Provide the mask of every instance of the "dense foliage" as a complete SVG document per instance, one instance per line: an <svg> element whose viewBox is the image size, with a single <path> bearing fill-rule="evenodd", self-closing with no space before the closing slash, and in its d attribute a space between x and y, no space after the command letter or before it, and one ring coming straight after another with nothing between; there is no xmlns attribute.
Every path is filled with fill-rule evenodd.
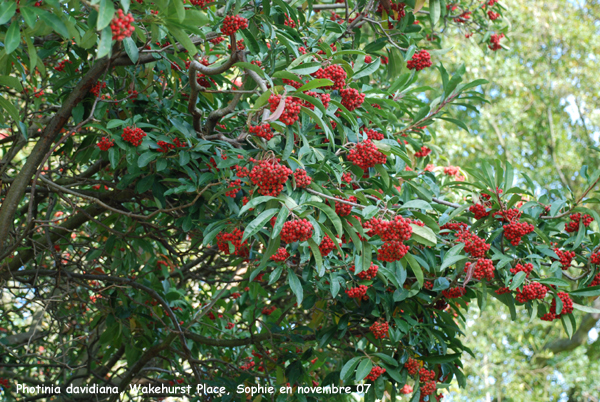
<svg viewBox="0 0 600 402"><path fill-rule="evenodd" d="M585 206L600 177L600 171L589 172L583 193L535 198L535 184L509 164L490 160L477 169L435 165L436 119L467 128L453 113L465 110L477 112L486 80L463 82L464 66L449 72L443 67L442 35L456 30L477 40L484 52L501 52L508 26L498 2L446 4L443 0L320 4L276 1L212 3L201 1L99 2L44 1L0 4L0 24L4 47L0 54L1 107L5 118L1 169L3 188L0 215L0 275L3 281L1 376L6 399L18 398L14 384L56 384L60 390L36 395L38 399L90 400L90 395L64 395L68 385L114 387L135 396L129 385L203 384L227 388L227 393L196 394L195 400L235 400L237 385L316 386L367 383L365 400L413 393L413 400L435 400L452 381L465 385L461 357L472 351L461 342L462 312L472 299L483 307L490 296L502 302L512 317L522 308L534 319L560 321L569 335L577 328L572 310L596 311L585 305L585 297L600 295L598 236L589 226L600 217ZM296 393L272 395L277 400L319 400ZM435 86L423 86L419 74L435 71ZM117 400L117 394L94 392L94 399Z"/></svg>

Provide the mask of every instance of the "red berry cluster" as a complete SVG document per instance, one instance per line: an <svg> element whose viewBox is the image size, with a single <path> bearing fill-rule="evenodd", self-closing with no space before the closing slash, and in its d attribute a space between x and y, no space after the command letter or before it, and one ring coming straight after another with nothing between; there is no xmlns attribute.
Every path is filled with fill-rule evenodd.
<svg viewBox="0 0 600 402"><path fill-rule="evenodd" d="M493 21L499 18L500 16L500 14L495 12L491 10L490 9L487 13L489 19Z"/></svg>
<svg viewBox="0 0 600 402"><path fill-rule="evenodd" d="M364 61L366 64L370 64L372 61L372 57L370 55L366 55L364 59Z"/></svg>
<svg viewBox="0 0 600 402"><path fill-rule="evenodd" d="M340 216L346 216L350 214L353 207L352 205L336 201L335 202L335 212ZM339 199L355 203L357 202L357 198L353 196L351 196L347 199L346 199L339 197Z"/></svg>
<svg viewBox="0 0 600 402"><path fill-rule="evenodd" d="M300 188L304 188L308 187L311 183L312 182L312 178L311 177L307 175L306 171L304 169L298 168L294 173L294 178L296 185L296 187Z"/></svg>
<svg viewBox="0 0 600 402"><path fill-rule="evenodd" d="M286 14L285 15L284 25L287 26L288 26L293 29L296 28L296 23Z"/></svg>
<svg viewBox="0 0 600 402"><path fill-rule="evenodd" d="M453 287L455 288L450 288L442 291L443 296L448 299L453 298L458 298L464 296L466 293L466 289L462 287Z"/></svg>
<svg viewBox="0 0 600 402"><path fill-rule="evenodd" d="M520 264L516 264L516 266L515 267L510 269L510 272L514 275L515 275L519 272L524 272L526 273L526 277L529 277L530 273L532 272L534 268L533 264L529 263L528 263L524 265Z"/></svg>
<svg viewBox="0 0 600 402"><path fill-rule="evenodd" d="M423 386L420 387L421 392L421 396L425 396L433 394L436 390L436 382L434 381L426 381Z"/></svg>
<svg viewBox="0 0 600 402"><path fill-rule="evenodd" d="M418 371L420 366L419 362L415 359L409 357L407 361L404 365L405 369L406 367L409 375L412 376L416 375Z"/></svg>
<svg viewBox="0 0 600 402"><path fill-rule="evenodd" d="M328 235L325 235L320 244L319 247L320 252L323 257L327 256L335 247L334 243Z"/></svg>
<svg viewBox="0 0 600 402"><path fill-rule="evenodd" d="M348 172L342 175L341 180L347 183L351 183L352 181L352 174Z"/></svg>
<svg viewBox="0 0 600 402"><path fill-rule="evenodd" d="M107 138L108 137L103 137L97 144L98 147L103 151L107 151L112 147L114 146L114 140Z"/></svg>
<svg viewBox="0 0 600 402"><path fill-rule="evenodd" d="M401 260L409 251L409 247L405 245L399 241L387 241L377 250L378 254L377 259L381 261L392 262Z"/></svg>
<svg viewBox="0 0 600 402"><path fill-rule="evenodd" d="M554 250L555 254L556 253L559 258L560 262L562 266L562 270L566 270L570 268L573 258L575 258L576 254L574 251L561 251L560 249L556 248Z"/></svg>
<svg viewBox="0 0 600 402"><path fill-rule="evenodd" d="M378 270L378 266L372 263L367 271L363 271L357 274L358 277L363 280L370 280L376 277ZM351 270L349 271L354 272L355 271L355 267L354 265L348 269Z"/></svg>
<svg viewBox="0 0 600 402"><path fill-rule="evenodd" d="M248 129L249 133L255 134L257 136L266 139L267 141L273 138L273 134L269 123L266 123L261 125L255 126L250 126Z"/></svg>
<svg viewBox="0 0 600 402"><path fill-rule="evenodd" d="M432 150L425 146L422 146L420 151L419 151L415 153L415 157L419 158L423 158L430 154L431 154Z"/></svg>
<svg viewBox="0 0 600 402"><path fill-rule="evenodd" d="M282 80L284 84L289 85L295 88L295 89L299 89L304 83L302 81L298 81L290 79L284 79Z"/></svg>
<svg viewBox="0 0 600 402"><path fill-rule="evenodd" d="M270 315L277 309L277 307L272 305L271 307L264 307L262 310L262 314L269 316Z"/></svg>
<svg viewBox="0 0 600 402"><path fill-rule="evenodd" d="M239 256L243 256L245 257L249 255L249 251L247 245L247 241L241 242L243 236L243 232L239 228L234 228L231 233L221 232L216 236L218 249L225 254L231 254L229 246L229 241L234 246L234 250L233 254Z"/></svg>
<svg viewBox="0 0 600 402"><path fill-rule="evenodd" d="M517 221L519 220L521 216L521 212L518 208L514 208L504 211L498 211L494 213L494 217L502 221L503 222L510 222ZM482 194L482 197L486 195L488 200L491 197L487 194Z"/></svg>
<svg viewBox="0 0 600 402"><path fill-rule="evenodd" d="M346 71L339 65L334 64L329 66L325 68L321 68L312 74L315 78L324 79L329 79L335 83L331 86L323 87L323 89L328 90L340 90L345 86L345 82L347 77Z"/></svg>
<svg viewBox="0 0 600 402"><path fill-rule="evenodd" d="M221 28L221 32L225 35L229 36L233 35L240 29L244 29L248 28L248 20L240 15L233 16L226 16L223 21L223 24Z"/></svg>
<svg viewBox="0 0 600 402"><path fill-rule="evenodd" d="M4 378L0 378L0 386L1 386L6 389L10 389L11 387L11 385L9 385L8 379Z"/></svg>
<svg viewBox="0 0 600 402"><path fill-rule="evenodd" d="M590 258L590 262L591 264L600 265L600 251L599 251L592 254L591 254Z"/></svg>
<svg viewBox="0 0 600 402"><path fill-rule="evenodd" d="M520 303L524 303L530 300L538 299L542 299L546 296L548 289L547 287L537 282L533 282L529 284L524 286L522 291L517 289L516 300Z"/></svg>
<svg viewBox="0 0 600 402"><path fill-rule="evenodd" d="M393 240L402 241L410 240L412 233L412 227L410 226L411 220L398 215L390 221L374 218L368 222L374 235L378 235L384 241L389 241Z"/></svg>
<svg viewBox="0 0 600 402"><path fill-rule="evenodd" d="M233 329L235 325L236 324L234 324L231 322L229 322L226 326L225 328L228 329Z"/></svg>
<svg viewBox="0 0 600 402"><path fill-rule="evenodd" d="M270 257L271 261L281 262L285 261L290 255L288 251L284 248L280 247L275 254Z"/></svg>
<svg viewBox="0 0 600 402"><path fill-rule="evenodd" d="M433 370L427 370L426 368L422 368L419 370L419 374L420 382L424 383L428 381L433 381L435 378L435 371Z"/></svg>
<svg viewBox="0 0 600 402"><path fill-rule="evenodd" d="M376 340L377 339L382 339L388 336L389 326L388 322L375 322L369 329L373 334Z"/></svg>
<svg viewBox="0 0 600 402"><path fill-rule="evenodd" d="M138 128L129 127L125 127L122 134L122 137L124 141L128 142L137 148L142 142L142 138L146 137L146 133L142 129Z"/></svg>
<svg viewBox="0 0 600 402"><path fill-rule="evenodd" d="M345 292L350 298L365 299L367 298L366 293L368 288L364 285L358 285L360 286L354 288L346 289Z"/></svg>
<svg viewBox="0 0 600 402"><path fill-rule="evenodd" d="M445 224L440 227L440 230L447 230L461 232L467 231L467 224L460 222L450 222Z"/></svg>
<svg viewBox="0 0 600 402"><path fill-rule="evenodd" d="M209 2L209 0L189 0L192 5L201 6L199 7L204 8Z"/></svg>
<svg viewBox="0 0 600 402"><path fill-rule="evenodd" d="M279 118L281 122L287 125L292 125L299 119L299 115L301 110L302 102L295 98L287 97L285 100L285 107L283 112ZM281 101L281 95L271 95L268 100L270 106L270 110L272 113L275 112L278 106Z"/></svg>
<svg viewBox="0 0 600 402"><path fill-rule="evenodd" d="M365 171L377 164L384 164L388 161L386 155L380 152L374 144L369 139L364 141L360 142L349 152L348 160Z"/></svg>
<svg viewBox="0 0 600 402"><path fill-rule="evenodd" d="M240 296L241 298L241 294L239 292L235 292L231 294L231 298L235 299L234 300L239 298Z"/></svg>
<svg viewBox="0 0 600 402"><path fill-rule="evenodd" d="M116 16L111 20L110 26L113 36L112 39L114 40L121 41L127 37L131 37L132 34L135 28L131 24L135 21L131 13L124 15L123 10L119 9Z"/></svg>
<svg viewBox="0 0 600 402"><path fill-rule="evenodd" d="M504 231L504 235L510 242L514 246L519 245L522 237L534 231L534 226L528 223L524 222L514 222L514 221L506 225L503 225Z"/></svg>
<svg viewBox="0 0 600 402"><path fill-rule="evenodd" d="M478 220L486 217L489 216L490 212L486 210L485 206L481 204L475 204L469 207L469 211L473 213L476 220Z"/></svg>
<svg viewBox="0 0 600 402"><path fill-rule="evenodd" d="M447 166L449 167L444 167L444 171L443 169L444 174L448 175L449 176L456 176L460 175L460 168L457 166Z"/></svg>
<svg viewBox="0 0 600 402"><path fill-rule="evenodd" d="M58 64L54 69L59 72L63 72L65 67L66 62L67 63L72 64L72 61L71 61L67 59L58 63Z"/></svg>
<svg viewBox="0 0 600 402"><path fill-rule="evenodd" d="M261 160L258 164L254 166L249 176L253 183L259 187L258 191L261 195L277 197L283 189L284 184L287 182L289 175L293 172L289 168L280 164L278 159L271 159L269 160Z"/></svg>
<svg viewBox="0 0 600 402"><path fill-rule="evenodd" d="M236 175L237 177L242 178L249 176L249 171L247 167L242 167L238 165L235 165Z"/></svg>
<svg viewBox="0 0 600 402"><path fill-rule="evenodd" d="M573 309L573 303L570 297L567 293L563 292L558 292L557 295L563 303L563 307L560 314L556 314L556 300L554 297L551 303L550 311L540 318L541 320L548 321L552 321L558 319L562 316L572 313Z"/></svg>
<svg viewBox="0 0 600 402"><path fill-rule="evenodd" d="M372 129L364 129L363 131L367 136L369 140L383 140L384 138L384 134L379 132Z"/></svg>
<svg viewBox="0 0 600 402"><path fill-rule="evenodd" d="M356 89L352 88L346 88L339 90L342 98L341 102L344 107L350 111L352 111L360 107L363 103L365 98L365 94L361 93Z"/></svg>
<svg viewBox="0 0 600 402"><path fill-rule="evenodd" d="M253 361L251 361L246 364L241 365L240 368L242 370L247 371L255 367L255 362Z"/></svg>
<svg viewBox="0 0 600 402"><path fill-rule="evenodd" d="M510 293L510 288L508 287L501 287L495 291L496 294L501 295L503 294Z"/></svg>
<svg viewBox="0 0 600 402"><path fill-rule="evenodd" d="M388 3L391 10L396 12L390 12L389 15L390 17L394 18L398 21L405 17L406 14L404 9L406 5L405 3L393 3L393 2L390 4ZM377 10L378 14L383 12L383 7L381 3L381 1L378 6Z"/></svg>
<svg viewBox="0 0 600 402"><path fill-rule="evenodd" d="M226 196L231 198L235 198L240 189L241 184L241 180L240 179L236 179L236 180L231 181L228 186L229 190L225 193Z"/></svg>
<svg viewBox="0 0 600 402"><path fill-rule="evenodd" d="M485 240L472 233L466 230L456 233L457 238L456 240L465 244L464 250L473 257L478 258L484 257L484 256L491 246L485 242Z"/></svg>
<svg viewBox="0 0 600 402"><path fill-rule="evenodd" d="M425 50L421 50L413 55L412 59L407 62L407 68L411 70L414 69L417 71L419 71L425 68L432 66L431 57L429 53Z"/></svg>
<svg viewBox="0 0 600 402"><path fill-rule="evenodd" d="M208 41L214 45L217 45L225 40L226 39L222 36L219 36L213 39L211 39Z"/></svg>
<svg viewBox="0 0 600 402"><path fill-rule="evenodd" d="M579 230L580 219L582 221L584 226L588 227L593 220L594 222L594 218L587 214L582 216L580 213L570 214L569 218L571 221L565 226L565 231L569 233L576 232Z"/></svg>
<svg viewBox="0 0 600 402"><path fill-rule="evenodd" d="M494 272L495 268L494 268L492 260L488 259L481 258L475 263L475 267L473 271L473 277L479 280L485 278L488 280L492 280L494 277ZM468 262L465 265L464 271L467 272L470 267L472 263Z"/></svg>
<svg viewBox="0 0 600 402"><path fill-rule="evenodd" d="M372 381L374 381L379 377L386 372L386 369L378 366L374 366L371 370L369 374L366 378Z"/></svg>
<svg viewBox="0 0 600 402"><path fill-rule="evenodd" d="M90 91L95 97L98 97L100 93L101 90L106 87L106 83L104 82L101 83L99 82L91 88Z"/></svg>
<svg viewBox="0 0 600 402"><path fill-rule="evenodd" d="M399 392L404 395L411 394L413 391L413 387L407 384L405 384L400 390Z"/></svg>
<svg viewBox="0 0 600 402"><path fill-rule="evenodd" d="M501 39L504 38L504 34L492 34L490 38L490 43L488 46L492 51L496 51L502 48L500 44Z"/></svg>
<svg viewBox="0 0 600 402"><path fill-rule="evenodd" d="M297 220L285 222L281 231L281 241L288 244L293 243L297 241L305 241L311 238L313 233L313 226L309 221L305 219L300 219L302 220Z"/></svg>
<svg viewBox="0 0 600 402"><path fill-rule="evenodd" d="M598 273L594 278L590 284L588 285L589 287L600 286L600 273Z"/></svg>

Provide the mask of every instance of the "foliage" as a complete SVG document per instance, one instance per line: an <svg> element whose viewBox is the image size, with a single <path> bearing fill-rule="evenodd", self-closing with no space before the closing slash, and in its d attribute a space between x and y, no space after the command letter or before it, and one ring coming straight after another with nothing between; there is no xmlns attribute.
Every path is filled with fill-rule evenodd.
<svg viewBox="0 0 600 402"><path fill-rule="evenodd" d="M2 181L6 186L0 214L1 271L4 298L2 328L11 334L4 339L2 378L20 383L113 386L128 393L132 384L203 384L225 387L230 394L196 395L195 400L235 400L236 385L372 384L364 399L391 397L413 385L415 400L430 400L453 381L464 387L462 352L473 353L462 342L458 319L469 300L483 306L490 295L502 302L513 318L521 305L533 319L560 320L569 334L576 329L572 308L593 312L584 299L600 295L594 280L599 262L598 237L588 226L599 215L586 207L587 196L600 179L600 170L589 174L585 192L577 197L536 198L531 180L498 161L489 160L476 169L435 168L430 164L434 122L441 119L465 128L452 114L452 105L477 111L486 80L463 82L464 66L449 73L443 66L440 32L451 26L467 27L487 52L500 51L508 25L494 0L469 11L468 5L415 1L399 4L365 2L337 4L247 2L209 3L158 0L154 4L45 0L34 4L7 2L0 5L0 22L5 46L0 55L0 83L9 88L0 99L8 130L3 140ZM422 86L420 72L434 69L438 77L435 85ZM410 357L423 369L417 373L404 367ZM16 398L15 388L3 385L7 400ZM320 10L343 9L344 17ZM99 393L101 398L115 401L119 396ZM515 175L526 182L528 186L515 185ZM415 15L429 19L416 23Z"/></svg>

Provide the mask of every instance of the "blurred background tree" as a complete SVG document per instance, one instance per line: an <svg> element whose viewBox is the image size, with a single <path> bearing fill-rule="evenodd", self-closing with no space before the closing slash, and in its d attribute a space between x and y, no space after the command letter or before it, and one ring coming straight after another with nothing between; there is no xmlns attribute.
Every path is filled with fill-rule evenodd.
<svg viewBox="0 0 600 402"><path fill-rule="evenodd" d="M469 133L448 122L440 122L436 127L436 142L449 164L477 168L482 159L500 156L531 177L540 192L553 198L552 190L568 187L578 197L585 189L586 165L591 170L599 165L600 103L600 2L596 0L525 2L505 0L501 4L505 9L504 16L513 23L510 33L504 42L510 50L496 53L483 46L469 46L474 39L463 35L445 38L442 48L453 48L443 56L446 64L465 64L468 78L485 78L491 82L485 88L485 97L491 101L477 114L467 109L454 115L469 126ZM474 351L475 358L467 356L465 363L468 385L463 391L454 386L445 400L459 401L598 401L600 397L600 363L599 316L580 314L577 319L585 324L572 341L567 341L565 332L561 327L530 319L526 311L520 311L514 323L505 309L493 302L486 308L499 311L499 315L481 314L478 306L472 306L467 315L466 342ZM500 18L495 26L501 26L505 23Z"/></svg>

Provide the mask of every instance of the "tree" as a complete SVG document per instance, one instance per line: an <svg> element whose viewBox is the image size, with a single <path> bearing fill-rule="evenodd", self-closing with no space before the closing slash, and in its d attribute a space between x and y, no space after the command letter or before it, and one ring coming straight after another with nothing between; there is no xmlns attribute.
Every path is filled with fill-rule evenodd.
<svg viewBox="0 0 600 402"><path fill-rule="evenodd" d="M600 171L591 173L583 194L550 203L534 196L534 188L516 185L512 165L489 160L479 169L437 168L430 163L435 120L465 125L451 115L451 105L477 110L485 80L463 82L464 66L447 73L438 39L454 26L467 27L487 52L501 51L507 33L500 6L493 0L475 8L433 0L424 8L424 1L323 4L271 3L157 1L153 4L74 1L1 4L0 19L5 46L0 58L1 83L9 89L0 100L7 122L2 163L3 200L0 212L1 276L3 280L3 328L7 333L0 372L7 400L19 398L15 384L54 385L31 396L43 400L118 400L117 390L135 396L132 386L153 386L155 397L186 394L194 400L234 400L257 393L237 386L294 386L294 395L257 391L269 400L305 399L298 387L365 383L366 400L414 392L415 400L432 400L450 381L465 385L461 360L465 347L456 318L472 298L483 306L489 294L506 305L512 316L521 305L533 316L549 321L560 320L570 335L576 328L572 309L597 312L584 304L584 297L600 295L598 236L588 227L599 215L585 206L600 177ZM419 72L431 70L435 61L439 76L436 87L420 86ZM180 387L199 384L213 388L188 391Z"/></svg>

